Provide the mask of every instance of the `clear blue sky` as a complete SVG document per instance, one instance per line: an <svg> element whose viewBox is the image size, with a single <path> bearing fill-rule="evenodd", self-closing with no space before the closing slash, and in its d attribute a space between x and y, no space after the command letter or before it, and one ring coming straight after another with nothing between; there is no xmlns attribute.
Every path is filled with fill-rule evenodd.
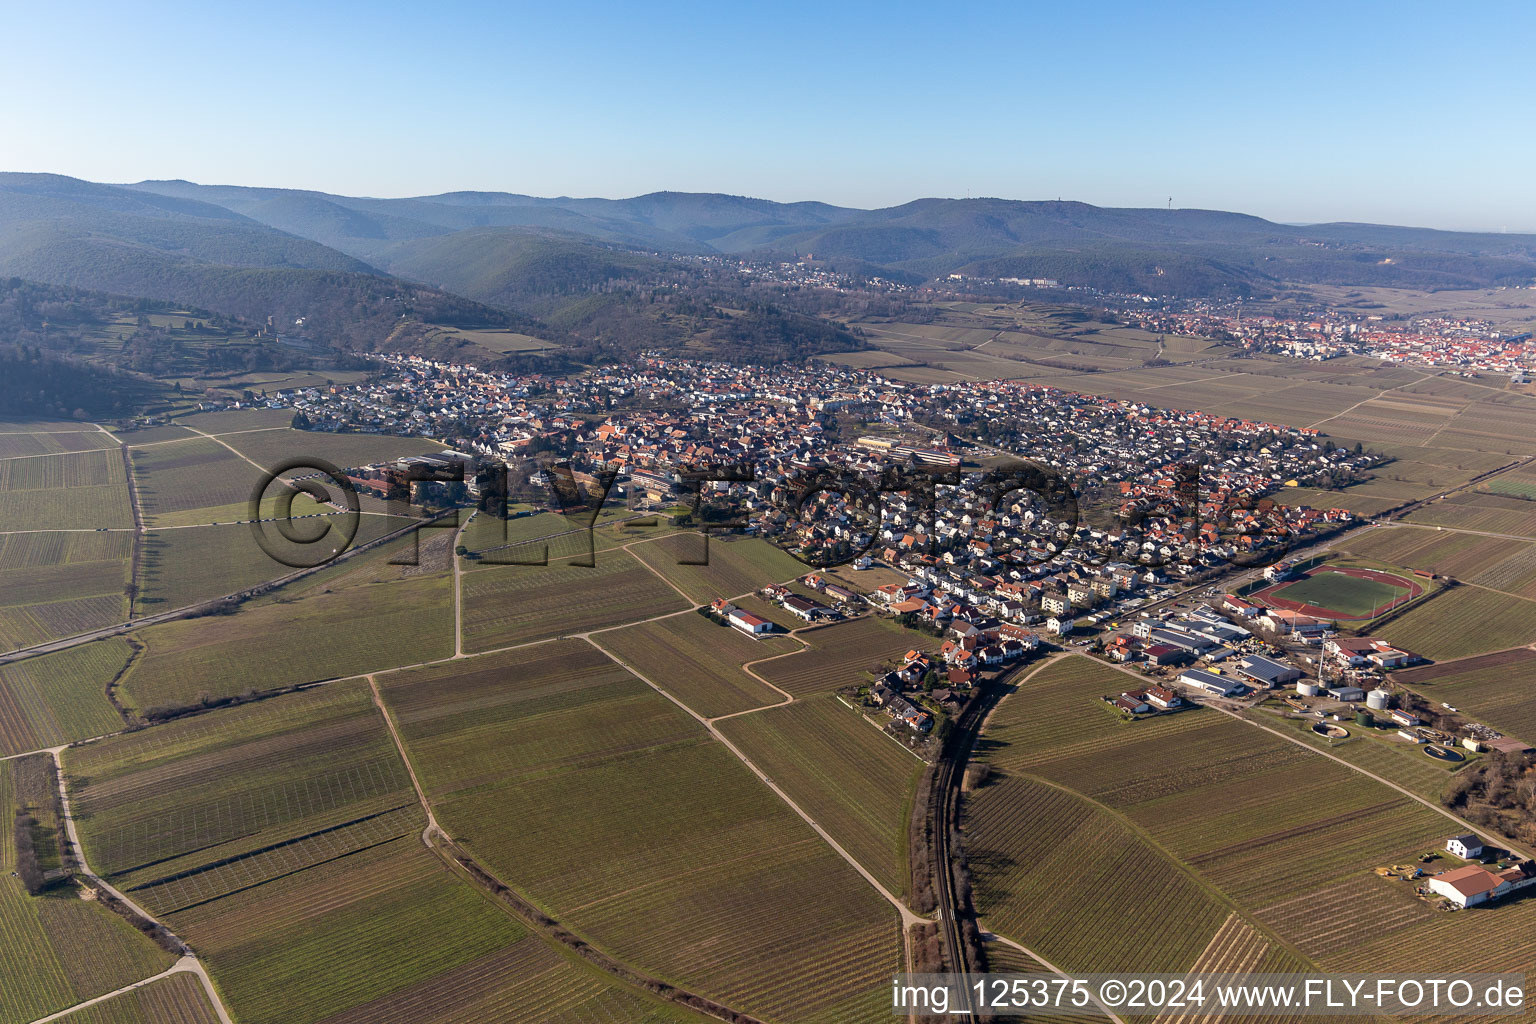
<svg viewBox="0 0 1536 1024"><path fill-rule="evenodd" d="M940 4L740 3L264 3L83 3L6 3L6 58L0 62L0 170L53 171L107 182L177 177L208 183L262 184L391 197L464 189L617 197L664 189L725 192L876 207L924 196L1063 197L1102 205L1229 208L1287 221L1358 220L1475 229L1536 231L1536 97L1530 66L1536 4L1318 4L1000 3L946 11Z"/></svg>

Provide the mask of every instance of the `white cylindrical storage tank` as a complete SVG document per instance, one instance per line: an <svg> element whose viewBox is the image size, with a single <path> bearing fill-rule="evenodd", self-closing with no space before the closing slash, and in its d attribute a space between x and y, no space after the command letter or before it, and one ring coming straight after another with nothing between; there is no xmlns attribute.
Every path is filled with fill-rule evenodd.
<svg viewBox="0 0 1536 1024"><path fill-rule="evenodd" d="M1296 690L1298 694L1305 696L1318 696L1322 691L1319 685L1311 682L1299 681L1296 685Z"/></svg>
<svg viewBox="0 0 1536 1024"><path fill-rule="evenodd" d="M1383 710L1388 707L1390 700L1390 696L1389 692L1382 689L1374 689L1367 694L1367 707L1376 710Z"/></svg>

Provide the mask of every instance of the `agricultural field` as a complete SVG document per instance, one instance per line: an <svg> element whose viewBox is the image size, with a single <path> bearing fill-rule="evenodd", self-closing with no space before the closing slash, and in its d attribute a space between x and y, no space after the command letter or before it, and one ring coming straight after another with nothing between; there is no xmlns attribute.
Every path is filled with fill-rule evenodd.
<svg viewBox="0 0 1536 1024"><path fill-rule="evenodd" d="M48 424L30 424L0 423L0 459L81 452L99 449L115 449L119 446L116 437L108 432L75 424L58 424L59 430L42 429ZM27 427L37 428L28 431Z"/></svg>
<svg viewBox="0 0 1536 1024"><path fill-rule="evenodd" d="M915 785L925 765L917 757L835 696L819 696L723 721L717 726L888 889L899 894L908 891L908 824Z"/></svg>
<svg viewBox="0 0 1536 1024"><path fill-rule="evenodd" d="M278 559L258 542L250 525L236 524L148 530L143 543L136 606L140 614L199 603L294 573L293 563L300 566L348 548L361 545L411 523L408 518L361 514L352 538L345 536L350 527L346 517L326 508L322 518L296 522L288 528L305 539L317 538L317 544L287 544L275 523L265 533ZM297 499L292 507L294 516L307 514Z"/></svg>
<svg viewBox="0 0 1536 1024"><path fill-rule="evenodd" d="M274 428L288 428L294 419L294 412L290 409L253 409L230 410L185 414L175 417L175 422L203 433L216 435L251 430Z"/></svg>
<svg viewBox="0 0 1536 1024"><path fill-rule="evenodd" d="M1447 664L1408 669L1394 674L1393 679L1435 701L1452 704L1471 717L1528 742L1536 743L1536 650L1518 650L1467 659Z"/></svg>
<svg viewBox="0 0 1536 1024"><path fill-rule="evenodd" d="M485 650L609 626L685 609L686 601L646 566L618 551L606 557L599 556L591 568L553 561L550 565L515 565L475 568L462 573L464 650Z"/></svg>
<svg viewBox="0 0 1536 1024"><path fill-rule="evenodd" d="M1349 550L1353 553L1426 570L1524 598L1536 600L1536 542L1528 543L1464 533L1398 526L1376 530L1349 541Z"/></svg>
<svg viewBox="0 0 1536 1024"><path fill-rule="evenodd" d="M630 548L630 552L664 575L700 605L721 597L729 598L752 592L769 583L784 582L811 571L807 565L766 541L755 538L719 534L705 535L690 533L663 537L651 543L638 544ZM680 564L687 561L707 561L706 565Z"/></svg>
<svg viewBox="0 0 1536 1024"><path fill-rule="evenodd" d="M1135 677L1074 655L1057 661L1022 681L993 714L982 743L983 756L997 774L967 802L968 844L984 921L1051 959L1055 945L1065 968L1116 967L1120 956L1141 967L1151 947L1184 970L1230 913L1236 913L1268 943L1266 958L1302 957L1341 970L1397 969L1395 964L1352 956L1359 943L1390 931L1404 944L1438 915L1401 885L1374 876L1373 867L1402 861L1439 846L1454 824L1417 802L1289 741L1207 708L1128 724L1105 710L1096 698L1125 688ZM1142 918L1147 899L1173 885L1184 894L1157 917ZM1156 864L1157 888L1129 884L1149 871ZM1098 911L1067 920L1072 905L1080 901ZM1102 929L1083 926L1100 918Z"/></svg>
<svg viewBox="0 0 1536 1024"><path fill-rule="evenodd" d="M129 532L80 532L22 533L0 536L0 650L9 650L122 621L127 612L126 591L133 540Z"/></svg>
<svg viewBox="0 0 1536 1024"><path fill-rule="evenodd" d="M31 530L78 530L133 527L133 519L121 450L114 448L64 454L0 459L0 532Z"/></svg>
<svg viewBox="0 0 1536 1024"><path fill-rule="evenodd" d="M1156 360L1188 360L1220 353L1221 347L1205 339L1155 333L1090 320L1079 311L1030 303L981 308L966 303L942 304L937 319L932 323L862 322L859 326L877 351L834 357L847 365L879 367L890 378L920 383L953 381L968 378L1029 378L1071 372L1078 374L1139 369Z"/></svg>
<svg viewBox="0 0 1536 1024"><path fill-rule="evenodd" d="M198 976L183 970L94 1005L68 1014L60 1019L60 1024L218 1024L219 1017L208 999Z"/></svg>
<svg viewBox="0 0 1536 1024"><path fill-rule="evenodd" d="M690 611L679 615L601 633L594 639L622 663L629 665L701 715L709 717L735 713L780 702L783 696L742 669L742 665L799 649L792 640L762 641Z"/></svg>
<svg viewBox="0 0 1536 1024"><path fill-rule="evenodd" d="M449 577L441 575L367 585L348 586L294 600L280 591L231 614L179 620L140 630L136 635L146 650L124 677L121 697L139 710L199 703L204 697L226 697L442 658L453 654L453 605Z"/></svg>
<svg viewBox="0 0 1536 1024"><path fill-rule="evenodd" d="M1478 485L1477 490L1508 497L1513 497L1526 500L1536 500L1536 472L1527 466L1520 469L1494 477Z"/></svg>
<svg viewBox="0 0 1536 1024"><path fill-rule="evenodd" d="M1461 530L1486 532L1536 538L1536 502L1472 490L1456 494L1414 511L1405 518L1406 522Z"/></svg>
<svg viewBox="0 0 1536 1024"><path fill-rule="evenodd" d="M52 799L50 774L36 770L33 761L48 761L44 758L0 761L0 808L4 812L6 827L0 830L0 964L0 1023L24 1024L160 972L170 966L173 958L100 903L83 900L73 882L59 883L37 896L29 895L16 874L16 849L11 822L18 807L38 808Z"/></svg>
<svg viewBox="0 0 1536 1024"><path fill-rule="evenodd" d="M296 430L284 427L227 434L219 438L259 465L273 467L285 461L300 458L320 458L343 470L393 460L406 456L432 454L443 451L443 445L428 439L364 433L349 434Z"/></svg>
<svg viewBox="0 0 1536 1024"><path fill-rule="evenodd" d="M505 519L477 511L458 541L480 557L464 563L466 568L503 564L540 564L565 559L581 562L596 561L598 553L661 535L672 528L665 517L648 517L620 508L605 508L593 519L588 511L569 516L547 511ZM654 526L632 525L654 521Z"/></svg>
<svg viewBox="0 0 1536 1024"><path fill-rule="evenodd" d="M987 941L985 948L987 973L1017 975L1039 975L1048 978L1058 977L1027 954L995 938ZM1086 1021L1109 1021L1105 1015L1094 1016L1085 1012L1074 1011L1066 1014L1030 1013L1029 1020L1034 1024L1082 1024Z"/></svg>
<svg viewBox="0 0 1536 1024"><path fill-rule="evenodd" d="M196 436L194 431L177 423L163 423L154 426L115 430L115 435L122 444L132 447L158 444L174 440L178 440Z"/></svg>
<svg viewBox="0 0 1536 1024"><path fill-rule="evenodd" d="M644 1000L613 990L555 954L420 843L425 817L367 685L359 681L217 712L71 751L66 760L87 854L97 869L168 922L198 950L239 1020L267 1024L364 1019L392 1001L424 1003L412 1019L434 1021L534 1020L528 1002L554 994L562 973L574 992L557 996L579 1006L646 1009ZM432 1006L432 996L449 994L446 1006ZM503 1007L521 1005L517 1015L500 1016Z"/></svg>
<svg viewBox="0 0 1536 1024"><path fill-rule="evenodd" d="M873 665L898 659L910 649L936 650L939 642L925 634L903 629L888 620L867 616L862 618L804 631L795 635L811 645L806 651L756 667L759 674L772 683L798 697L828 692L866 681Z"/></svg>
<svg viewBox="0 0 1536 1024"><path fill-rule="evenodd" d="M0 666L0 757L118 731L125 724L106 696L107 687L129 662L133 652L129 642L121 638L100 640L61 651Z"/></svg>
<svg viewBox="0 0 1536 1024"><path fill-rule="evenodd" d="M1406 742L1396 735L1396 729L1369 729L1349 724L1350 736L1340 739L1323 737L1312 730L1312 720L1254 716L1256 720L1282 732L1292 732L1312 745L1363 769L1399 784L1429 800L1438 801L1456 772L1472 764L1473 760L1450 764L1425 756L1420 745Z"/></svg>
<svg viewBox="0 0 1536 1024"><path fill-rule="evenodd" d="M803 1022L878 1021L889 1015L882 988L902 957L895 911L694 719L583 642L568 639L464 662L380 676L380 684L440 823L491 870L577 934L628 963L769 1020Z"/></svg>
<svg viewBox="0 0 1536 1024"><path fill-rule="evenodd" d="M508 330L486 329L477 330L448 327L438 327L429 331L423 339L425 343L438 342L455 346L469 344L496 354L505 354L515 352L537 352L559 347L555 344L529 335Z"/></svg>
<svg viewBox="0 0 1536 1024"><path fill-rule="evenodd" d="M190 439L130 449L139 504L147 526L176 526L223 522L246 518L251 497L262 477L261 471L215 441L196 437Z"/></svg>
<svg viewBox="0 0 1536 1024"><path fill-rule="evenodd" d="M1426 658L1439 661L1526 645L1536 641L1536 602L1511 598L1501 593L1472 586L1457 586L1444 589L1373 631L1390 642L1404 646Z"/></svg>

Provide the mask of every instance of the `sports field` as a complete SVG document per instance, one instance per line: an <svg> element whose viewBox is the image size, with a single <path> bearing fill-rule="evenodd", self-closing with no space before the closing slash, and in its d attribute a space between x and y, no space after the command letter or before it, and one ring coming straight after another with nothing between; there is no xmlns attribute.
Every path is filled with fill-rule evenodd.
<svg viewBox="0 0 1536 1024"><path fill-rule="evenodd" d="M1404 577L1381 571L1356 568L1325 567L1313 570L1297 581L1281 583L1257 592L1253 597L1268 606L1295 611L1320 618L1338 620L1367 620L1384 613L1397 601L1411 600L1422 595L1425 587Z"/></svg>

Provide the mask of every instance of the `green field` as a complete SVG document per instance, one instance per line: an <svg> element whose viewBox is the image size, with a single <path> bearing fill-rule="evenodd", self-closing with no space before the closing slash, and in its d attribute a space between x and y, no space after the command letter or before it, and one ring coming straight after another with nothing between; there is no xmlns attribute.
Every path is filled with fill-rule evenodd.
<svg viewBox="0 0 1536 1024"><path fill-rule="evenodd" d="M336 589L293 600L280 592L228 615L179 620L144 629L135 634L147 649L123 680L123 700L140 709L197 703L203 696L228 696L444 658L453 652L453 612L449 578L441 575Z"/></svg>
<svg viewBox="0 0 1536 1024"><path fill-rule="evenodd" d="M23 456L49 455L100 449L114 449L118 447L117 439L112 434L92 428L85 428L78 424L60 424L60 430L41 429L47 424L0 424L0 460ZM27 426L39 429L28 430Z"/></svg>
<svg viewBox="0 0 1536 1024"><path fill-rule="evenodd" d="M301 458L317 458L344 469L394 460L409 455L433 454L443 450L443 445L428 439L376 434L343 434L282 428L230 434L220 437L223 441L260 465L270 468L289 460Z"/></svg>
<svg viewBox="0 0 1536 1024"><path fill-rule="evenodd" d="M913 791L925 764L872 723L833 696L821 696L723 721L717 726L867 869L893 892L904 893L908 888L908 827Z"/></svg>
<svg viewBox="0 0 1536 1024"><path fill-rule="evenodd" d="M0 459L0 532L31 530L78 530L133 527L133 518L121 453L117 448L37 457Z"/></svg>
<svg viewBox="0 0 1536 1024"><path fill-rule="evenodd" d="M1536 640L1536 602L1517 599L1493 591L1464 586L1441 589L1427 601L1420 602L1374 632L1391 643L1402 645L1428 659L1443 660L1526 645Z"/></svg>
<svg viewBox="0 0 1536 1024"><path fill-rule="evenodd" d="M0 538L0 651L13 649L119 622L127 616L126 587L133 539L127 531L74 533L54 532L12 534Z"/></svg>
<svg viewBox="0 0 1536 1024"><path fill-rule="evenodd" d="M982 916L992 926L1071 971L1132 963L1144 970L1149 957L1185 970L1221 923L1234 912L1263 937L1270 959L1291 953L1330 970L1386 969L1387 962L1358 956L1359 945L1389 932L1406 946L1441 915L1372 873L1373 866L1400 862L1442 843L1448 822L1429 809L1335 762L1217 712L1202 710L1127 724L1098 707L1097 696L1125 689L1133 677L1083 657L1060 659L1022 682L989 719L982 750L997 775L965 801L968 841ZM1157 876L1155 888L1136 883Z"/></svg>
<svg viewBox="0 0 1536 1024"><path fill-rule="evenodd" d="M52 796L47 791L51 778L19 761L0 761L0 805L7 826L0 830L0 950L0 1023L23 1024L153 975L171 965L171 957L100 903L83 901L72 882L31 897L14 873L16 852L11 821L18 806L37 807Z"/></svg>
<svg viewBox="0 0 1536 1024"><path fill-rule="evenodd" d="M811 645L806 651L756 667L760 674L774 684L797 696L828 692L866 681L871 668L880 663L897 660L910 649L935 650L939 644L934 638L902 628L887 620L866 617L796 633L798 637Z"/></svg>
<svg viewBox="0 0 1536 1024"><path fill-rule="evenodd" d="M754 1014L778 1021L831 1022L885 1019L880 988L900 959L899 932L890 906L692 718L580 641L559 641L466 662L380 676L385 696L440 821L482 862L572 930L625 961Z"/></svg>
<svg viewBox="0 0 1536 1024"><path fill-rule="evenodd" d="M107 686L128 662L132 650L127 640L117 638L97 641L51 654L0 666L0 757L113 732L123 728L124 722L105 696Z"/></svg>
<svg viewBox="0 0 1536 1024"><path fill-rule="evenodd" d="M687 605L681 596L647 568L621 551L599 556L591 569L557 561L547 565L514 565L473 569L462 574L464 650L486 650L634 621L679 610Z"/></svg>
<svg viewBox="0 0 1536 1024"><path fill-rule="evenodd" d="M60 1019L61 1024L218 1024L219 1019L197 976L184 970L112 998L74 1012Z"/></svg>
<svg viewBox="0 0 1536 1024"><path fill-rule="evenodd" d="M696 613L687 613L602 633L596 638L602 647L705 717L734 713L779 702L783 696L742 670L741 665L799 648L790 640L768 641L754 639L729 626L723 626Z"/></svg>
<svg viewBox="0 0 1536 1024"><path fill-rule="evenodd" d="M666 532L668 528L658 520L657 527L632 527L625 524L641 520L635 513L622 509L602 509L594 520L589 513L566 515L547 511L505 519L482 513L476 514L460 540L469 551L479 553L483 560L466 560L466 568L497 564L538 564L565 559L583 562L596 559L595 554Z"/></svg>
<svg viewBox="0 0 1536 1024"><path fill-rule="evenodd" d="M261 409L228 410L177 415L176 422L208 434L219 434L266 428L288 428L295 416L292 409Z"/></svg>
<svg viewBox="0 0 1536 1024"><path fill-rule="evenodd" d="M1442 665L1411 669L1393 676L1411 689L1419 691L1432 701L1452 704L1471 717L1528 742L1536 743L1536 651L1522 650Z"/></svg>
<svg viewBox="0 0 1536 1024"><path fill-rule="evenodd" d="M296 521L287 528L303 534L303 539L322 538L318 544L290 544L283 539L279 524L270 524L266 534L271 551L259 543L251 526L244 524L151 530L146 533L141 556L137 613L147 614L209 600L294 573L295 566L329 557L347 547L359 546L411 523L406 518L363 515L356 520L356 530L349 542L345 532L351 528L345 516L328 514L335 511L327 508L325 517ZM295 501L292 507L294 516L307 515L312 506Z"/></svg>
<svg viewBox="0 0 1536 1024"><path fill-rule="evenodd" d="M1325 569L1274 591L1274 597L1318 606L1351 618L1366 618L1373 612L1410 592L1408 588Z"/></svg>
<svg viewBox="0 0 1536 1024"><path fill-rule="evenodd" d="M175 526L222 522L245 518L251 496L262 477L262 472L215 441L195 437L190 439L132 449L131 456L140 507L148 526Z"/></svg>
<svg viewBox="0 0 1536 1024"><path fill-rule="evenodd" d="M697 603L703 604L720 597L734 597L752 592L771 582L784 582L810 571L806 565L762 539L713 534L706 540L700 533L663 537L653 543L636 545L630 550L674 583ZM707 560L707 565L687 565L680 562Z"/></svg>
<svg viewBox="0 0 1536 1024"><path fill-rule="evenodd" d="M1472 491L1456 494L1412 512L1404 519L1410 523L1504 534L1527 538L1536 538L1536 503L1512 497Z"/></svg>
<svg viewBox="0 0 1536 1024"><path fill-rule="evenodd" d="M366 684L360 681L221 712L73 750L66 761L88 855L97 869L160 915L199 950L238 1019L256 1024L293 1024L334 1019L371 1019L389 1005L391 1019L434 1021L530 1020L528 983L552 991L550 974L566 971L573 1004L602 1003L615 1010L641 1001L610 990L556 956L420 844L425 818ZM453 992L447 1008L431 1001ZM501 1015L522 1003L521 1013Z"/></svg>

